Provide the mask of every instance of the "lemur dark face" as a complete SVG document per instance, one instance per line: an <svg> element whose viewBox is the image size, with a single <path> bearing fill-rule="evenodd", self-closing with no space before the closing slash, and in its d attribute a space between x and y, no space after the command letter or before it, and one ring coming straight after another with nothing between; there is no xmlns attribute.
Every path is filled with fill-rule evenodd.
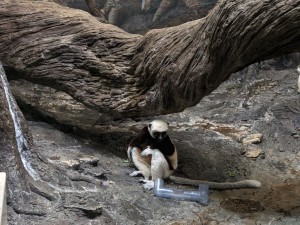
<svg viewBox="0 0 300 225"><path fill-rule="evenodd" d="M162 141L167 135L167 132L162 132L154 131L153 130L152 135L154 138L160 140L158 141Z"/></svg>
<svg viewBox="0 0 300 225"><path fill-rule="evenodd" d="M156 139L159 142L163 141L166 136L167 136L168 124L166 122L159 120L153 120L148 126L148 130L152 138Z"/></svg>

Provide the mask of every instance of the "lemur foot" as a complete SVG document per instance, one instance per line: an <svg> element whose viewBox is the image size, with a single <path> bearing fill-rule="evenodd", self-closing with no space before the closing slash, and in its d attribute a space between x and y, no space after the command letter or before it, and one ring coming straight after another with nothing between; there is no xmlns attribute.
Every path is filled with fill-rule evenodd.
<svg viewBox="0 0 300 225"><path fill-rule="evenodd" d="M140 179L139 178L138 182L141 183L145 184L146 183L150 180L148 179L142 179L144 178Z"/></svg>
<svg viewBox="0 0 300 225"><path fill-rule="evenodd" d="M140 171L135 171L131 173L130 176L134 177L137 176L142 175L142 172Z"/></svg>
<svg viewBox="0 0 300 225"><path fill-rule="evenodd" d="M148 182L147 180L145 184L143 184L143 187L148 190L152 190L154 187L154 181L150 180L148 180Z"/></svg>

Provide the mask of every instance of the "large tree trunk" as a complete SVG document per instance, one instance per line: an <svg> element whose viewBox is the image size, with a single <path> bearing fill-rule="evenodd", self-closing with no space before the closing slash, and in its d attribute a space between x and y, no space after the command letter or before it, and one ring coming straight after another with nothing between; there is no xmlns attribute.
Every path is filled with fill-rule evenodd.
<svg viewBox="0 0 300 225"><path fill-rule="evenodd" d="M224 1L214 8L206 18L181 25L177 27L152 31L144 36L129 34L114 26L100 23L90 15L81 11L58 6L53 3L41 2L0 3L0 58L4 63L6 67L12 70L18 79L24 79L34 83L61 91L90 109L98 111L103 117L98 118L114 119L119 118L162 114L180 111L199 102L203 96L207 95L234 72L254 62L298 50L300 45L299 39L300 29L299 1L265 0L251 1L232 0Z"/></svg>
<svg viewBox="0 0 300 225"><path fill-rule="evenodd" d="M19 214L41 216L50 212L61 203L61 193L76 191L79 188L71 182L73 181L84 181L100 190L102 182L89 175L83 174L77 171L69 170L61 166L51 162L42 155L37 153L32 137L27 126L26 121L18 107L12 95L1 63L0 64L0 141L0 171L7 172L8 182L8 201L9 209L12 209L14 213Z"/></svg>
<svg viewBox="0 0 300 225"><path fill-rule="evenodd" d="M148 85L153 92L148 91L145 96L150 97L145 104L149 111L156 107L159 112L170 112L183 109L199 102L202 97L210 93L233 73L252 63L281 55L285 53L299 50L299 35L300 17L298 12L300 5L300 1L250 1L234 0L232 1L224 1L214 8L206 18L166 30L155 30L149 33L144 37L133 62L135 73L140 75L139 83Z"/></svg>
<svg viewBox="0 0 300 225"><path fill-rule="evenodd" d="M37 174L38 167L37 163L37 157L32 141L31 136L28 131L25 121L22 114L18 108L10 92L3 68L0 62L0 125L0 143L1 147L0 156L0 171L3 171L7 173L8 181L8 204L17 214L44 215L47 207L51 207L51 203L45 208L41 207L37 208L34 205L38 202L43 202L45 198L52 201L56 198L51 188L40 181L40 175L45 176L41 173Z"/></svg>

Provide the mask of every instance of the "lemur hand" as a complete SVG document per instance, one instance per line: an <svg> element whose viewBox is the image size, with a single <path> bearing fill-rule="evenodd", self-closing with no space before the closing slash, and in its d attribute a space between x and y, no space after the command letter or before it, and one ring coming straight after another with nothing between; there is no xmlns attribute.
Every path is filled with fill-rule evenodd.
<svg viewBox="0 0 300 225"><path fill-rule="evenodd" d="M153 149L149 148L151 147L149 146L141 152L141 156L146 156L154 154L153 153Z"/></svg>

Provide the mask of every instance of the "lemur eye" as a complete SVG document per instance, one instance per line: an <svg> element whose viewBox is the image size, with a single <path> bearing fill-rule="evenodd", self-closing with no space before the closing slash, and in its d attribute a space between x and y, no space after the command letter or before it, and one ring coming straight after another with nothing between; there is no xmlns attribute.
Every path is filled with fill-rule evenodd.
<svg viewBox="0 0 300 225"><path fill-rule="evenodd" d="M161 132L162 137L165 138L167 136L167 132Z"/></svg>

